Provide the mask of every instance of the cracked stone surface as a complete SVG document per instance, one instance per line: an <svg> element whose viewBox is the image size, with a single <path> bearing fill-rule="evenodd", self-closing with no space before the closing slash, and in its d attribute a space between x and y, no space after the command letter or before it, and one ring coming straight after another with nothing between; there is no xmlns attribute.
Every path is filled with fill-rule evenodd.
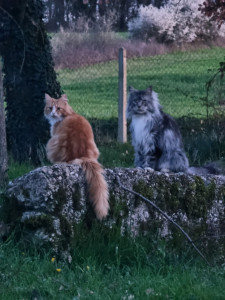
<svg viewBox="0 0 225 300"><path fill-rule="evenodd" d="M195 176L182 173L168 174L157 172L151 172L147 170L123 168L105 169L105 176L109 187L110 201L110 209L108 217L101 222L96 220L92 207L89 203L85 179L81 168L75 165L63 164L57 164L52 166L46 166L36 169L12 182L10 182L4 196L5 200L2 208L4 212L4 223L13 230L20 227L27 239L41 247L48 245L56 251L60 249L69 250L71 241L75 236L75 229L77 225L94 222L98 222L106 231L118 227L122 235L129 235L133 236L151 234L158 234L169 240L177 239L177 229L156 210L138 196L122 189L117 180L117 175L125 187L138 193L152 201L164 211L181 226L183 226L192 239L204 240L206 237L213 236L213 246L218 242L225 250L225 242L221 243L220 237L225 234L225 177L213 175Z"/></svg>

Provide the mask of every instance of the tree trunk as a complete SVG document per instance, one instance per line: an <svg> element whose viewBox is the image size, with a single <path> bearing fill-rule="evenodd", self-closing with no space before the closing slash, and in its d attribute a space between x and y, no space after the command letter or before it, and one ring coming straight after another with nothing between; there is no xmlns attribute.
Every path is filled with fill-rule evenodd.
<svg viewBox="0 0 225 300"><path fill-rule="evenodd" d="M61 25L64 28L66 26L65 19L65 11L64 0L58 0L56 1L55 2L55 14L56 26L58 23L58 27L57 30Z"/></svg>
<svg viewBox="0 0 225 300"><path fill-rule="evenodd" d="M43 22L43 14L44 6L42 0L27 0L25 6L20 6L16 7L14 0L3 0L2 11L0 8L0 18L1 22L0 33L0 53L3 58L4 85L5 97L7 104L7 117L6 119L8 140L8 146L15 160L20 162L29 161L36 165L40 164L45 155L44 146L48 138L49 130L47 122L43 117L44 101L44 94L48 93L56 98L59 97L61 92L59 84L56 79L56 74L54 70L49 40ZM21 0L19 2L25 2Z"/></svg>
<svg viewBox="0 0 225 300"><path fill-rule="evenodd" d="M2 69L1 60L0 62L0 186L4 186L6 183L8 178L7 173L8 168L7 149L6 136L5 117L5 113L3 95L3 90L2 73Z"/></svg>

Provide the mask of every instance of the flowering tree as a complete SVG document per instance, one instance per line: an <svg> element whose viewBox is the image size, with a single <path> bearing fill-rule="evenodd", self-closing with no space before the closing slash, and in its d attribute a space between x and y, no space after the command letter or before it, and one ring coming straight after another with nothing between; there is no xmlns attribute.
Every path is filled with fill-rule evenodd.
<svg viewBox="0 0 225 300"><path fill-rule="evenodd" d="M147 39L154 37L158 42L174 42L179 43L188 42L192 42L196 40L205 40L212 39L219 35L224 35L224 28L221 26L220 30L218 30L216 24L210 20L207 16L201 13L198 6L202 5L203 0L198 0L194 1L190 0L169 0L167 4L159 8L150 5L146 7L142 6L139 9L138 17L128 24L129 31L132 36L143 37Z"/></svg>
<svg viewBox="0 0 225 300"><path fill-rule="evenodd" d="M201 4L199 10L205 15L213 20L217 22L219 27L224 23L225 19L225 0L205 0L202 5Z"/></svg>

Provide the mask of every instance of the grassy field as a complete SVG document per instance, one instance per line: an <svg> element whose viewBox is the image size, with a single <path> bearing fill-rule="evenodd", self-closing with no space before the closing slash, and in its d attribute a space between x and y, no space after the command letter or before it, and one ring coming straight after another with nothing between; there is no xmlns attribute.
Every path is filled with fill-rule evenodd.
<svg viewBox="0 0 225 300"><path fill-rule="evenodd" d="M72 263L70 264L61 259L53 258L50 252L40 253L34 249L31 251L13 242L13 236L4 242L0 242L0 300L44 299L70 300L87 299L113 299L117 300L146 299L171 299L176 300L225 299L224 292L225 269L223 265L208 267L190 249L188 245L184 246L184 251L177 253L167 248L166 244L156 239L142 238L135 240L122 237L118 234L102 235L98 225L95 230L77 235L74 241L72 257ZM151 84L158 95L166 111L179 118L193 113L199 121L206 115L206 111L200 99L205 95L205 82L209 79L213 72L207 69L216 69L224 56L224 49L218 48L190 52L180 52L159 56L132 59L128 60L128 84L141 89ZM117 92L118 84L117 79L118 69L117 62L113 61L74 70L59 70L59 79L62 85L64 92L68 94L72 107L78 112L91 119L96 118L100 120L114 120L117 116ZM199 133L193 132L190 124L190 134L184 137L186 149L192 162L198 163L224 156L225 146L216 133L211 135L203 130ZM101 154L100 161L105 167L112 167L121 166L128 167L133 165L133 150L131 144L105 143L98 139ZM35 168L28 163L20 165L10 160L9 167L9 179L11 180ZM193 123L188 119L188 123ZM116 127L115 123L111 126Z"/></svg>
<svg viewBox="0 0 225 300"><path fill-rule="evenodd" d="M225 52L223 48L214 47L214 48L192 51L183 52L179 51L175 53L130 59L127 62L127 84L139 89L146 89L150 84L159 95L160 102L163 106L165 111L176 117L186 116L191 114L202 117L206 116L206 110L201 100L206 94L205 84L211 77L219 66L219 62L223 60ZM66 69L62 70L58 70L59 80L65 93L68 94L71 104L77 112L82 114L88 118L108 119L117 116L118 82L118 61L110 61L112 62L103 63L72 70ZM218 88L219 82L214 87L209 97L218 97Z"/></svg>
<svg viewBox="0 0 225 300"><path fill-rule="evenodd" d="M128 59L127 66L127 84L140 89L144 89L151 84L159 96L160 102L166 112L181 120L180 125L183 137L185 149L192 165L197 165L202 164L208 161L217 160L225 157L224 124L218 126L218 122L212 123L206 122L206 107L203 99L206 95L206 90L205 85L218 68L219 62L223 60L224 56L224 48L213 47L208 49L201 49L183 52L179 51L168 54ZM70 104L76 111L89 119L93 126L96 141L101 153L100 162L106 167L111 167L122 166L126 167L133 166L133 149L129 141L122 145L115 142L117 137L118 83L118 65L117 61L109 61L109 62L83 67L71 70L68 69L58 70L58 78L61 84L63 91L68 94ZM218 79L213 86L209 94L209 100L219 101L224 99L224 85ZM11 162L9 172L9 178L12 179L17 176L18 167ZM25 164L23 167L19 168L19 175L32 168L29 164ZM223 108L219 108L220 112Z"/></svg>
<svg viewBox="0 0 225 300"><path fill-rule="evenodd" d="M32 299L60 300L95 299L103 300L107 299L124 300L136 299L140 300L145 299L175 299L179 300L202 299L224 299L224 289L225 271L223 266L207 266L194 254L190 250L187 245L185 252L178 254L167 248L166 244L157 240L151 240L147 237L135 240L121 237L117 234L101 235L101 230L98 226L90 232L76 237L74 244L73 260L71 264L54 257L49 253L41 254L34 250L30 252L14 244L12 240L0 244L0 282L1 300Z"/></svg>
<svg viewBox="0 0 225 300"><path fill-rule="evenodd" d="M168 54L128 59L127 64L127 84L139 89L144 89L151 84L154 90L158 93L160 102L163 106L164 111L181 120L180 125L184 141L185 149L190 159L190 163L196 165L203 164L208 161L220 159L225 156L224 127L219 127L216 119L216 126L211 122L209 125L206 120L207 111L206 106L206 83L212 76L219 67L219 62L224 60L224 48L214 47L207 49L202 49L183 52L179 51ZM58 70L59 80L65 93L69 96L70 103L75 110L86 117L96 125L95 137L102 154L100 160L106 167L123 166L133 166L133 152L130 144L120 146L114 142L117 136L118 84L118 65L117 61L111 61L72 70L67 69ZM225 95L224 85L217 79L210 90L208 97L209 104L216 103L224 99ZM220 114L223 110L223 107L216 106ZM209 113L216 112L211 108L209 108ZM106 135L102 136L102 130L106 131ZM108 156L113 158L108 160Z"/></svg>

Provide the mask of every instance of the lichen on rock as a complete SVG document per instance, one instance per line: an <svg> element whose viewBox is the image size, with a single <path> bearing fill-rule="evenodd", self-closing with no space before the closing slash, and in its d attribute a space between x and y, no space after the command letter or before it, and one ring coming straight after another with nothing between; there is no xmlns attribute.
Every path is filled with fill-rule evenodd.
<svg viewBox="0 0 225 300"><path fill-rule="evenodd" d="M151 172L147 170L123 168L105 169L105 176L109 187L110 203L110 209L108 217L99 224L108 231L116 228L122 235L130 235L134 237L138 235L157 234L170 241L175 245L179 245L181 237L176 228L158 212L141 198L122 189L117 180L117 175L125 187L138 193L151 200L184 228L193 239L202 239L206 236L213 235L219 237L224 234L225 222L225 180L225 176L206 175L200 177L182 173L168 174L157 172ZM48 245L57 252L62 250L66 251L70 250L71 241L76 238L76 226L86 225L90 227L95 217L92 207L88 200L87 187L82 169L76 165L66 164L57 164L52 166L39 168L15 180L9 184L5 194L5 199L3 207L4 213L4 221L11 226L12 230L20 226L21 236L25 236L37 245Z"/></svg>

